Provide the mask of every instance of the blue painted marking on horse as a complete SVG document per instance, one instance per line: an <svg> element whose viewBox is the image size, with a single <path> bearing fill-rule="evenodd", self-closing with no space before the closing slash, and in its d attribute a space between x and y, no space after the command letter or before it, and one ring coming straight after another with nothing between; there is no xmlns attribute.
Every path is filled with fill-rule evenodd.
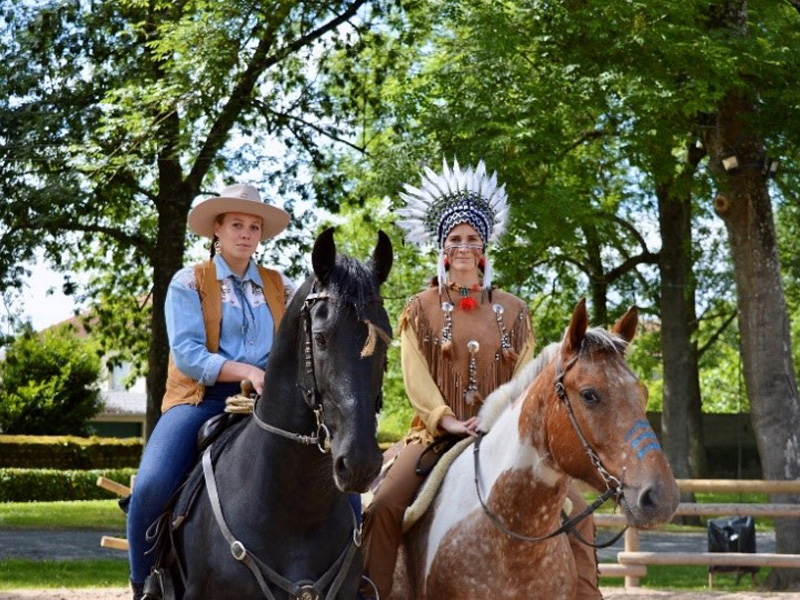
<svg viewBox="0 0 800 600"><path fill-rule="evenodd" d="M649 439L657 439L655 434L651 429L650 431L646 431L642 433L631 441L631 446L635 449L637 445L644 440Z"/></svg>
<svg viewBox="0 0 800 600"><path fill-rule="evenodd" d="M656 450L661 451L661 446L657 443L652 443L654 444L649 444L642 448L638 451L637 455L639 459L643 458L648 452Z"/></svg>
<svg viewBox="0 0 800 600"><path fill-rule="evenodd" d="M625 440L629 441L632 436L641 428L645 428L649 429L650 427L648 420L637 420L625 436Z"/></svg>

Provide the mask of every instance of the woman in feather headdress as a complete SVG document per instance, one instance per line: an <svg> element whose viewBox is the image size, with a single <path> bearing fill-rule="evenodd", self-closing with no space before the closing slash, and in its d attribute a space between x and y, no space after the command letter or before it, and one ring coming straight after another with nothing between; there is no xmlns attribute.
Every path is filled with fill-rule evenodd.
<svg viewBox="0 0 800 600"><path fill-rule="evenodd" d="M425 478L416 473L417 461L425 449L442 435L475 436L479 427L478 412L486 395L510 379L533 355L535 343L527 306L520 298L491 286L492 272L486 248L503 234L508 213L506 188L498 186L496 173L489 176L482 161L474 168L461 169L456 161L451 169L445 160L441 174L426 168L419 187L406 186L401 196L406 206L398 212L408 241L423 246L434 244L439 249L437 275L429 288L410 299L400 319L402 367L406 392L416 413L409 434L365 515L365 572L383 598L390 597L404 511ZM580 550L575 554L581 571L590 573L580 586L588 591L580 598L599 598L593 550ZM593 524L590 531L582 531L585 537L593 535Z"/></svg>

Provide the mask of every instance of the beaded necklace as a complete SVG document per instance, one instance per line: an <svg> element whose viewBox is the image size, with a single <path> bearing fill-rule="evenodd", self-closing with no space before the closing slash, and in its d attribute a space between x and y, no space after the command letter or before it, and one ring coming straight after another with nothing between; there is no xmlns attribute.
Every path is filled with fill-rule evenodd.
<svg viewBox="0 0 800 600"><path fill-rule="evenodd" d="M476 356L480 349L480 343L476 340L468 340L466 349L469 353L468 384L464 392L465 403L470 406L483 400L477 386L477 367ZM444 317L444 322L441 333L441 346L442 354L449 359L453 360L453 323L452 314L456 307L453 303L448 287L444 288L448 299L440 303ZM516 360L517 354L512 348L510 338L504 322L504 307L498 303L493 303L492 308L494 313L500 339L501 353L504 360ZM479 305L469 294L470 289L461 286L459 290L460 299L457 307L469 313ZM486 299L486 289L482 288L481 306ZM479 286L475 285L471 289L476 292Z"/></svg>

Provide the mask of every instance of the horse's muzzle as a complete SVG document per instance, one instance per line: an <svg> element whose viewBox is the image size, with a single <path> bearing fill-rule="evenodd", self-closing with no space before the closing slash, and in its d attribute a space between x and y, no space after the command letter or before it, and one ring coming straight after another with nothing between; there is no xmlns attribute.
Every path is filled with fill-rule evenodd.
<svg viewBox="0 0 800 600"><path fill-rule="evenodd" d="M629 524L636 527L645 528L669 521L673 515L680 501L679 489L675 481L672 479L668 481L653 480L637 487L625 487L623 494L623 504L628 518Z"/></svg>
<svg viewBox="0 0 800 600"><path fill-rule="evenodd" d="M382 456L376 443L374 452L368 452L366 457L352 454L343 454L335 457L333 462L334 478L337 486L341 491L351 493L363 493L377 476L381 469Z"/></svg>

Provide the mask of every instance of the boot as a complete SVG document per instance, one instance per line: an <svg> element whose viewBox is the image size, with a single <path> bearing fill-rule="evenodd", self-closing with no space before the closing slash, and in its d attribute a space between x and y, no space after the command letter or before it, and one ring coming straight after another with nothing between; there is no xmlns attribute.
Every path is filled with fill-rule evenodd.
<svg viewBox="0 0 800 600"><path fill-rule="evenodd" d="M131 581L130 583L133 595L133 600L142 600L144 593L144 583L138 583Z"/></svg>

